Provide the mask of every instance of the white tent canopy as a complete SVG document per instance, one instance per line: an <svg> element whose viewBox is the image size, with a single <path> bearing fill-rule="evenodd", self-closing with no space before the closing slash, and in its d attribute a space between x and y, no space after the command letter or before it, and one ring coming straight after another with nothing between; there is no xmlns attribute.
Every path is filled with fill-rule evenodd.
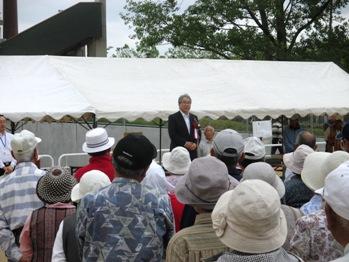
<svg viewBox="0 0 349 262"><path fill-rule="evenodd" d="M168 115L178 110L177 100L180 94L189 93L193 100L191 111L201 117L208 116L215 119L221 116L232 118L239 116L247 118L253 115L262 118L266 116L276 117L283 115L289 117L296 113L304 116L308 114L320 115L324 113L336 113L345 114L349 112L349 75L333 63L321 62L285 62L263 61L211 60L93 58L42 56L0 56L0 81L2 97L0 104L0 112L13 121L17 121L27 117L39 120L48 115L56 119L68 115L79 117L87 112L95 113L97 118L105 118L112 120L123 118L131 120L141 117L149 121L157 117L167 120Z"/></svg>

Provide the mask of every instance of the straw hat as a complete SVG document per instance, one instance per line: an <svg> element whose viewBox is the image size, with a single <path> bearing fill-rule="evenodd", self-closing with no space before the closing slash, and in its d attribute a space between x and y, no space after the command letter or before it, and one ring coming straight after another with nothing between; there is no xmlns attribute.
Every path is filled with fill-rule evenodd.
<svg viewBox="0 0 349 262"><path fill-rule="evenodd" d="M94 128L96 129L89 130L86 134L85 141L83 145L82 146L82 150L87 153L95 153L104 151L111 148L114 144L115 140L113 137L108 137L107 131L103 128Z"/></svg>
<svg viewBox="0 0 349 262"><path fill-rule="evenodd" d="M285 216L282 210L279 196L276 190L270 185L264 181L255 179L256 180L247 180L242 182L234 189L223 194L218 201L212 213L212 217L213 227L218 238L227 246L234 250L241 252L254 254L270 252L279 248L284 244L287 234L287 224Z"/></svg>
<svg viewBox="0 0 349 262"><path fill-rule="evenodd" d="M70 168L52 167L48 172L48 173L40 178L37 184L36 191L39 199L46 203L51 204L57 203L59 202L64 203L72 201L70 196L72 188L76 185L76 181L70 173Z"/></svg>

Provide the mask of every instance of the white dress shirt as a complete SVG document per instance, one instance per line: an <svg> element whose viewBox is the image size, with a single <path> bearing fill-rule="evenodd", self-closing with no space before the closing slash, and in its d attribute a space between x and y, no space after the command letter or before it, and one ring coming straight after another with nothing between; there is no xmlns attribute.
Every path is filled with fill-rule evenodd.
<svg viewBox="0 0 349 262"><path fill-rule="evenodd" d="M181 111L180 111L185 121L188 131L189 135L190 133L190 119L189 114L190 113L186 114Z"/></svg>
<svg viewBox="0 0 349 262"><path fill-rule="evenodd" d="M13 135L7 132L3 133L0 133L0 168L3 168L5 162L11 162L11 166L14 167L16 163L16 160L12 157L11 152L11 141L13 137Z"/></svg>

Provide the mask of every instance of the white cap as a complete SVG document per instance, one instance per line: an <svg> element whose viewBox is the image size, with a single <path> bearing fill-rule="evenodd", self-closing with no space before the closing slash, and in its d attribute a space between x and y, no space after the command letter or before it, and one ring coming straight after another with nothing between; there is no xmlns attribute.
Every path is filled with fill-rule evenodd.
<svg viewBox="0 0 349 262"><path fill-rule="evenodd" d="M246 159L255 160L264 158L266 153L264 143L257 137L249 137L245 139L244 140L244 158Z"/></svg>
<svg viewBox="0 0 349 262"><path fill-rule="evenodd" d="M218 132L213 141L213 149L216 154L223 156L229 157L233 157L240 156L243 150L244 145L242 136L236 131L232 129L225 129L219 132ZM233 149L237 152L235 153L226 152L224 151L228 149Z"/></svg>
<svg viewBox="0 0 349 262"><path fill-rule="evenodd" d="M349 188L349 161L347 161L334 170L327 176L325 180L325 184L323 192L323 196L326 202L333 210L337 214L343 218L349 220Z"/></svg>
<svg viewBox="0 0 349 262"><path fill-rule="evenodd" d="M16 133L11 141L11 146L12 150L15 154L22 155L28 153L32 151L36 148L37 144L41 142L41 139L37 137L31 132L27 130L23 130L19 133Z"/></svg>
<svg viewBox="0 0 349 262"><path fill-rule="evenodd" d="M191 162L189 151L185 148L180 146L175 148L170 152L165 153L162 158L162 163L164 168L173 174L180 175L184 175L189 169Z"/></svg>
<svg viewBox="0 0 349 262"><path fill-rule="evenodd" d="M103 172L98 170L92 170L83 174L83 175L80 180L80 183L76 184L73 188L71 192L71 199L74 203L75 202L79 200L89 193L94 193L96 192L103 187L105 187L111 184L109 177Z"/></svg>

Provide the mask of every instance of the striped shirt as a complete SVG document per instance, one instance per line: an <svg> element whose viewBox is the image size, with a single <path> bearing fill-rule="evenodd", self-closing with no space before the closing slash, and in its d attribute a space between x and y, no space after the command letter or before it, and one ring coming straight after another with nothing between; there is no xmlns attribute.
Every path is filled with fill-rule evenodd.
<svg viewBox="0 0 349 262"><path fill-rule="evenodd" d="M195 221L194 225L181 230L173 236L167 248L166 257L166 262L185 262L183 261L197 262L202 261L218 254L230 250L217 237L212 226L211 213L202 213L197 215Z"/></svg>
<svg viewBox="0 0 349 262"><path fill-rule="evenodd" d="M14 171L10 174L0 178L0 249L6 252L9 259L18 259L21 255L18 248L14 242L14 237L11 231L23 227L26 220L33 210L43 206L43 202L39 200L36 194L36 188L37 182L41 176L46 173L42 170L38 169L32 162L21 162L16 167Z"/></svg>

